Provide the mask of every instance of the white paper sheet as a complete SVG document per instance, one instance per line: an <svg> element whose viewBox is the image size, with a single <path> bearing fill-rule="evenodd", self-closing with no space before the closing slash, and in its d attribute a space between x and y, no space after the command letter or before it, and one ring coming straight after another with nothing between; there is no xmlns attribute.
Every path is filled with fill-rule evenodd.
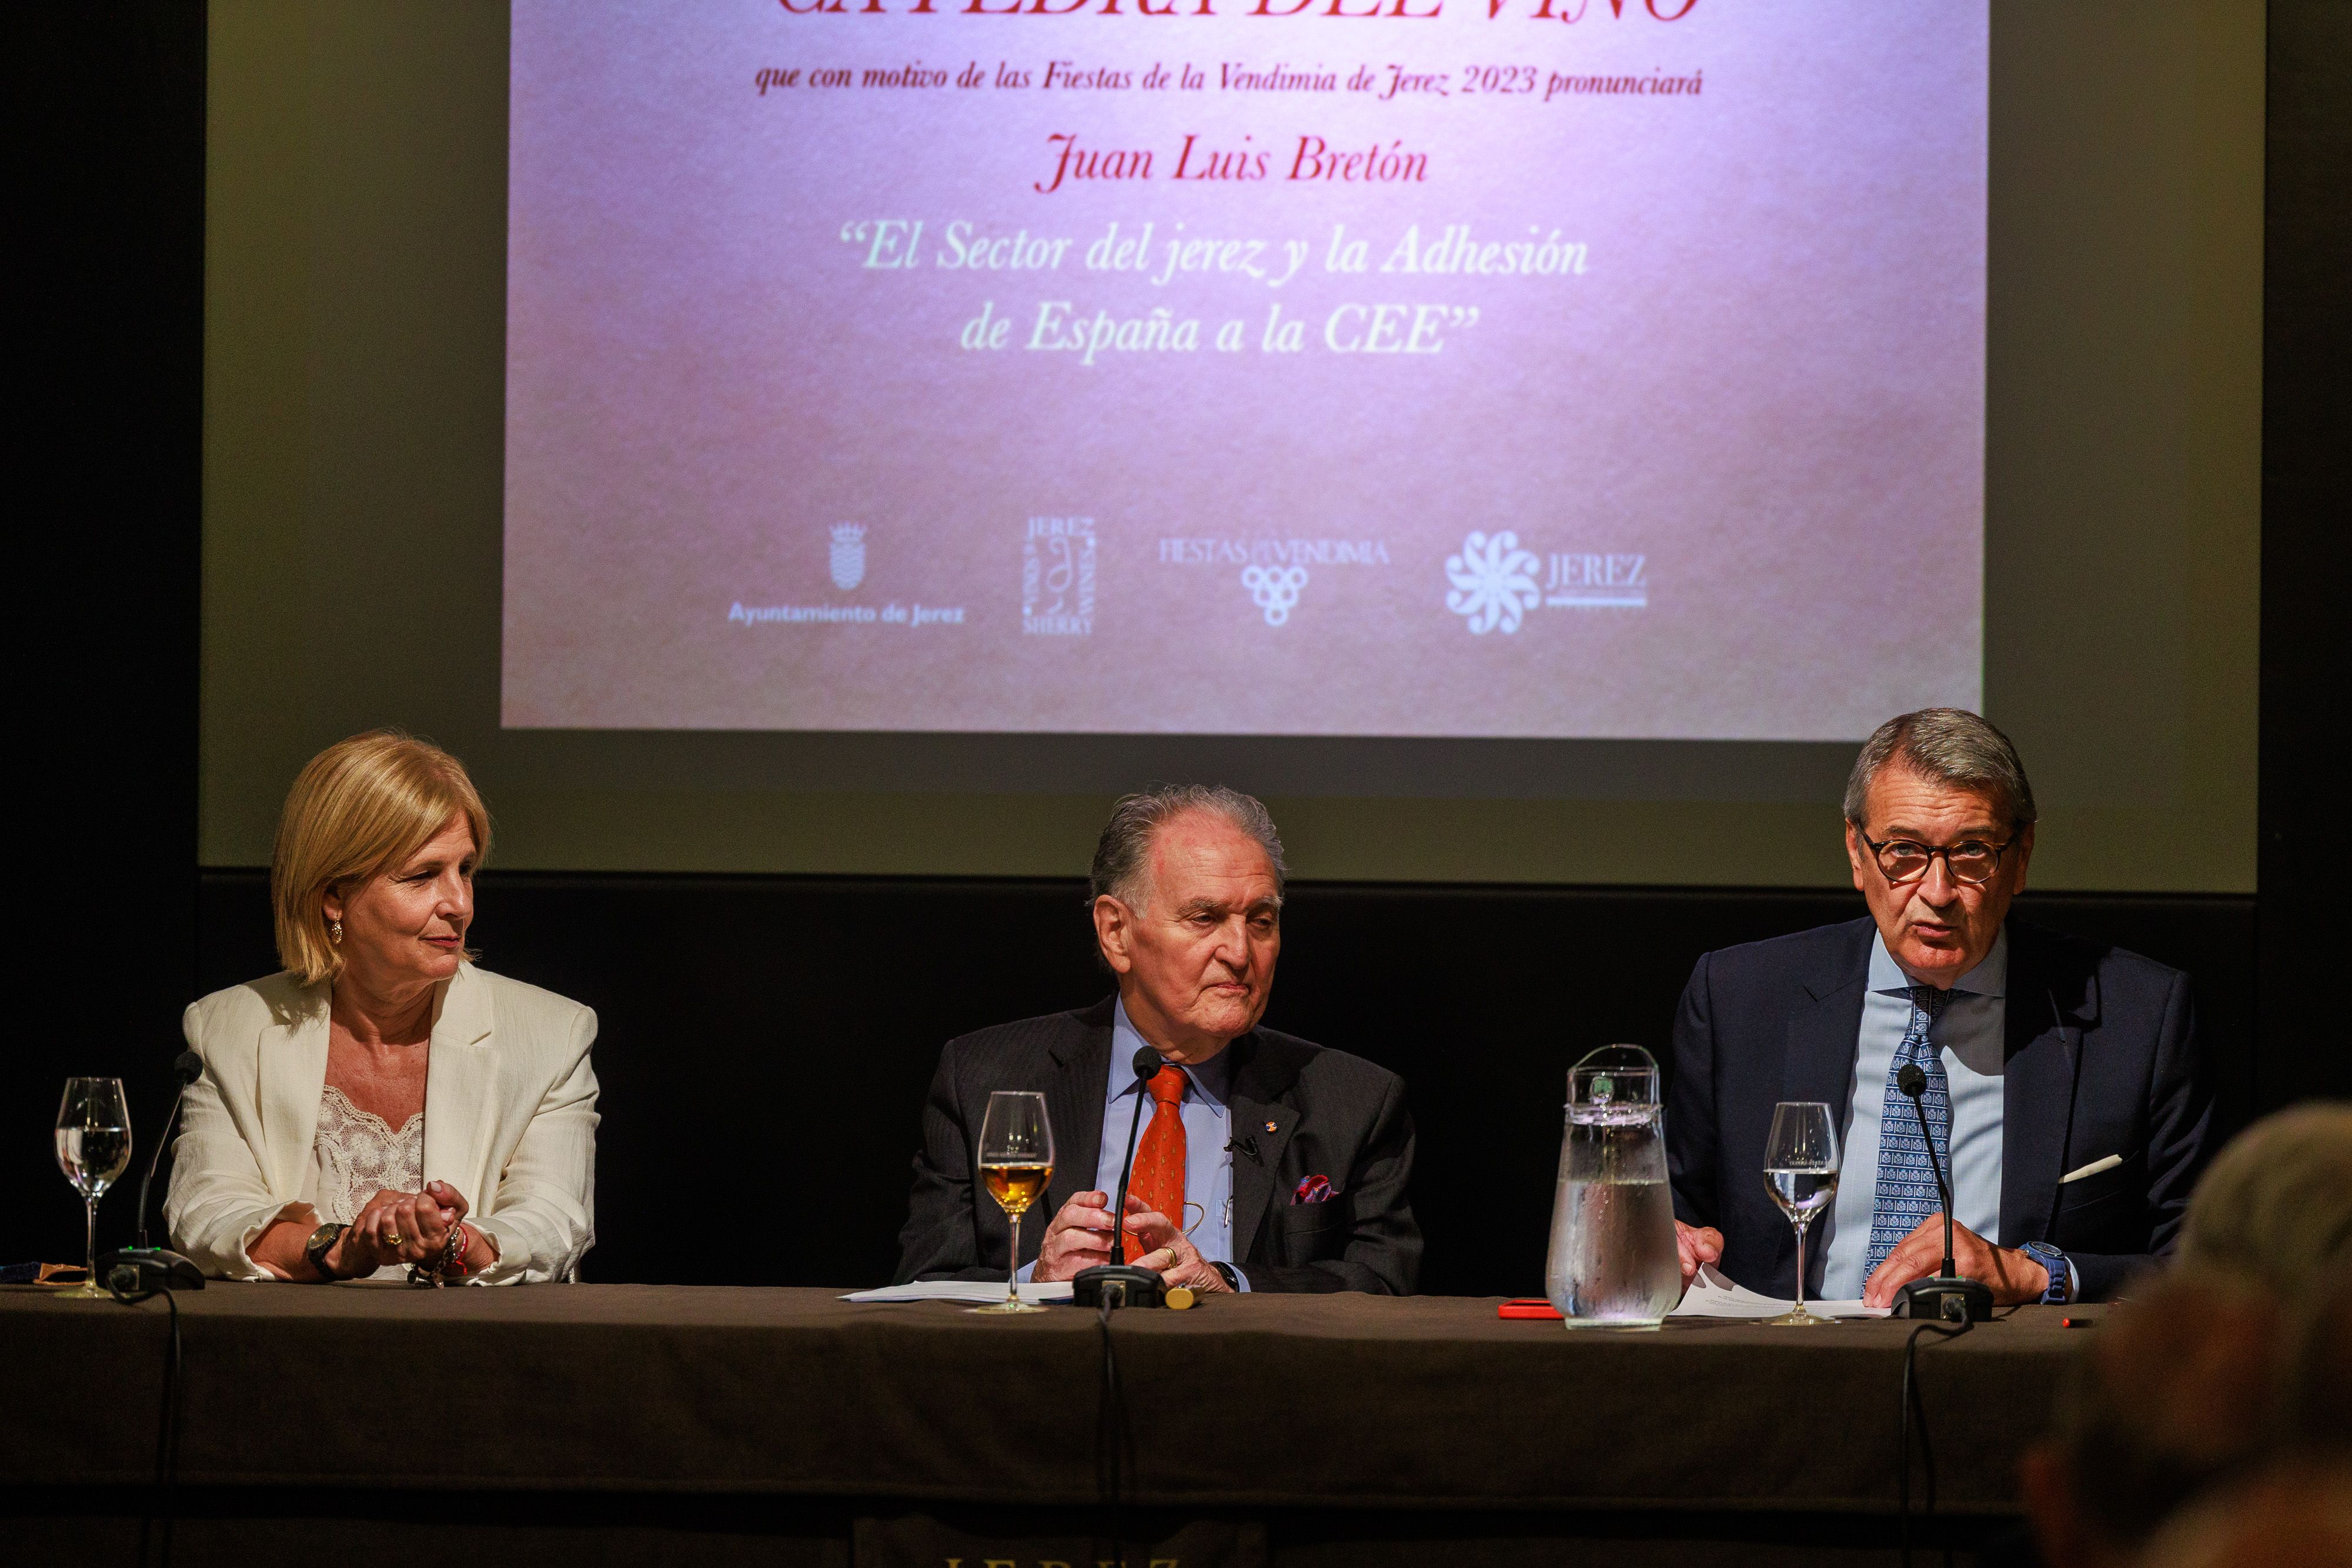
<svg viewBox="0 0 2352 1568"><path fill-rule="evenodd" d="M889 1303L940 1300L982 1305L1001 1301L1006 1297L1003 1281L937 1281L881 1288L846 1294L843 1299L858 1303ZM1042 1283L1022 1283L1018 1288L1020 1300L1031 1304L1066 1302L1072 1299L1072 1285L1068 1281Z"/></svg>
<svg viewBox="0 0 2352 1568"><path fill-rule="evenodd" d="M1792 1309L1794 1301L1768 1297L1736 1284L1712 1265L1702 1266L1671 1316L1745 1320L1757 1320L1777 1316ZM1808 1301L1808 1309L1820 1316L1838 1318L1873 1318L1887 1316L1888 1309L1866 1307L1860 1300Z"/></svg>

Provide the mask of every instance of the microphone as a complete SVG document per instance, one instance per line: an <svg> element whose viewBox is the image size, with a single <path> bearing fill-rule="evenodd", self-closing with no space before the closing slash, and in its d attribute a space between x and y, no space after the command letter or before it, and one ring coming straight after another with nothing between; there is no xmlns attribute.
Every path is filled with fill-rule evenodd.
<svg viewBox="0 0 2352 1568"><path fill-rule="evenodd" d="M185 1092L203 1074L202 1058L194 1050L184 1050L174 1061L173 1071L178 1086L163 1124L161 1135L151 1154L149 1165L142 1177L138 1207L138 1248L147 1249L149 1238L148 1219L151 1187L163 1148L169 1140L172 1127Z"/></svg>
<svg viewBox="0 0 2352 1568"><path fill-rule="evenodd" d="M1927 1082L1924 1071L1916 1062L1905 1064L1897 1072L1896 1088L1911 1101L1927 1152L1943 1211L1943 1256L1939 1276L1912 1281L1900 1289L1891 1315L1965 1322L1989 1320L1993 1307L1992 1291L1984 1282L1957 1277L1954 1254L1951 1192L1924 1110L1923 1095Z"/></svg>
<svg viewBox="0 0 2352 1568"><path fill-rule="evenodd" d="M1153 1271L1123 1262L1091 1267L1073 1276L1073 1301L1077 1304L1108 1308L1125 1306L1163 1306L1164 1281ZM1125 1211L1143 1103L1148 1098L1147 1084L1164 1064L1160 1054L1148 1045L1138 1049L1130 1063L1136 1081L1136 1097L1114 1209L1115 1235L1119 1239L1118 1253L1124 1258Z"/></svg>
<svg viewBox="0 0 2352 1568"><path fill-rule="evenodd" d="M194 1050L184 1050L173 1062L178 1085L142 1180L138 1208L138 1246L109 1251L99 1258L100 1273L110 1291L124 1300L142 1299L161 1289L204 1289L205 1278L191 1260L168 1249L150 1247L148 1219L152 1184L185 1092L203 1073L203 1060Z"/></svg>

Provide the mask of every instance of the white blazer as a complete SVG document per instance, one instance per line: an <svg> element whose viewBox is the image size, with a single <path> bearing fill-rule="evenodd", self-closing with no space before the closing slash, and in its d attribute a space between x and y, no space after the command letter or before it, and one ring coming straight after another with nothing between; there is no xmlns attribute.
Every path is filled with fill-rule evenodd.
<svg viewBox="0 0 2352 1568"><path fill-rule="evenodd" d="M593 1239L593 1176L598 1085L588 1058L597 1027L593 1010L542 989L463 964L436 995L425 1108L424 1176L454 1185L471 1205L467 1218L497 1241L499 1261L474 1278L481 1284L570 1279ZM184 1038L205 1061L205 1071L186 1094L164 1214L173 1245L213 1276L255 1280L272 1279L245 1249L301 1192L315 1138L329 1051L329 983L303 987L283 973L203 997L184 1013Z"/></svg>

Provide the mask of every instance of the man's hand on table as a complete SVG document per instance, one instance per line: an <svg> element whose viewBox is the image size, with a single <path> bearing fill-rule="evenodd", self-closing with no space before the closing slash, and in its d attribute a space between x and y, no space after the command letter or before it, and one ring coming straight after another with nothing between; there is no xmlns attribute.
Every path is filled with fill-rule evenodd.
<svg viewBox="0 0 2352 1568"><path fill-rule="evenodd" d="M1111 1195L1097 1190L1076 1193L1051 1220L1030 1279L1037 1282L1066 1281L1087 1268L1116 1262L1116 1234L1110 1210ZM1144 1201L1130 1192L1127 1200L1127 1212L1131 1218L1145 1212Z"/></svg>
<svg viewBox="0 0 2352 1568"><path fill-rule="evenodd" d="M1991 1288L1997 1306L2037 1302L2050 1287L2049 1270L2022 1251L1999 1248L1955 1221L1952 1229L1955 1267L1958 1276L1981 1281ZM1915 1280L1934 1276L1940 1270L1943 1250L1943 1216L1940 1211L1926 1219L1897 1245L1864 1282L1862 1301L1869 1307L1890 1307L1900 1288Z"/></svg>
<svg viewBox="0 0 2352 1568"><path fill-rule="evenodd" d="M1118 1261L1108 1193L1090 1191L1075 1194L1052 1220L1030 1278L1037 1283L1069 1280L1084 1269ZM1172 1221L1147 1208L1143 1199L1131 1193L1127 1197L1128 1226L1146 1249L1136 1263L1160 1274L1169 1285L1185 1285L1198 1291L1229 1290L1223 1274L1201 1256Z"/></svg>
<svg viewBox="0 0 2352 1568"><path fill-rule="evenodd" d="M1190 1240L1171 1219L1151 1210L1131 1216L1129 1226L1147 1250L1135 1260L1139 1266L1160 1273L1167 1286L1187 1286L1197 1292L1229 1291L1223 1273L1200 1255ZM1140 1202L1130 1196L1130 1203Z"/></svg>
<svg viewBox="0 0 2352 1568"><path fill-rule="evenodd" d="M1677 1219L1674 1224L1683 1284L1687 1289L1701 1266L1719 1262L1725 1246L1723 1235L1713 1228L1692 1227Z"/></svg>

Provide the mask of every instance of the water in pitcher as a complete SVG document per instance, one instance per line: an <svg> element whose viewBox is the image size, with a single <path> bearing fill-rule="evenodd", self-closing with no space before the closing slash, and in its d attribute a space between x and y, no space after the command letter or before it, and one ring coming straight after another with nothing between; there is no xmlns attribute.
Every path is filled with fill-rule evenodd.
<svg viewBox="0 0 2352 1568"><path fill-rule="evenodd" d="M1654 1328L1678 1301L1682 1289L1663 1137L1663 1107L1657 1103L1655 1065L1637 1048L1617 1047L1589 1056L1572 1074L1547 1267L1547 1294L1570 1328Z"/></svg>
<svg viewBox="0 0 2352 1568"><path fill-rule="evenodd" d="M1647 1179L1562 1179L1558 1183L1547 1293L1566 1320L1576 1326L1643 1327L1656 1325L1681 1298L1682 1280L1674 1238L1670 1188L1662 1176Z"/></svg>

